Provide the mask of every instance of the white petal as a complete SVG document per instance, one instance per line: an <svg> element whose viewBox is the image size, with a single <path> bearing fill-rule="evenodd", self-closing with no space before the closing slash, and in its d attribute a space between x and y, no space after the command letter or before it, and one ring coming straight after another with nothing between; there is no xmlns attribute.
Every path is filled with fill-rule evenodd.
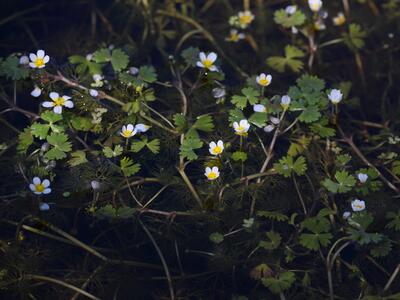
<svg viewBox="0 0 400 300"><path fill-rule="evenodd" d="M270 84L272 80L272 77L269 73L266 77L266 79L267 79Z"/></svg>
<svg viewBox="0 0 400 300"><path fill-rule="evenodd" d="M209 147L213 149L214 148L216 147L216 143L213 141L214 142L210 142Z"/></svg>
<svg viewBox="0 0 400 300"><path fill-rule="evenodd" d="M35 185L34 184L30 184L29 187L31 190L32 191L34 192L36 189L35 190Z"/></svg>
<svg viewBox="0 0 400 300"><path fill-rule="evenodd" d="M132 131L134 130L134 126L131 124L129 124L126 126L127 130Z"/></svg>
<svg viewBox="0 0 400 300"><path fill-rule="evenodd" d="M45 179L45 181L44 179L42 183L45 188L49 187L50 185L50 181L47 179Z"/></svg>
<svg viewBox="0 0 400 300"><path fill-rule="evenodd" d="M19 60L19 64L25 65L29 63L29 57L25 55L23 56L21 56Z"/></svg>
<svg viewBox="0 0 400 300"><path fill-rule="evenodd" d="M67 100L66 102L65 100L64 106L68 108L73 108L74 106L73 102L69 100Z"/></svg>
<svg viewBox="0 0 400 300"><path fill-rule="evenodd" d="M92 97L97 97L99 95L98 91L94 89L90 89L89 92Z"/></svg>
<svg viewBox="0 0 400 300"><path fill-rule="evenodd" d="M56 92L51 92L49 95L49 97L53 100L55 100L59 98L59 94Z"/></svg>
<svg viewBox="0 0 400 300"><path fill-rule="evenodd" d="M34 185L37 185L41 183L41 179L38 177L34 177L32 181Z"/></svg>
<svg viewBox="0 0 400 300"><path fill-rule="evenodd" d="M70 100L72 97L64 95L64 96L61 97L65 100Z"/></svg>
<svg viewBox="0 0 400 300"><path fill-rule="evenodd" d="M38 50L37 53L37 57L41 59L43 59L45 55L45 54L44 50Z"/></svg>
<svg viewBox="0 0 400 300"><path fill-rule="evenodd" d="M47 55L46 55L43 60L44 63L48 63L50 59L51 58Z"/></svg>
<svg viewBox="0 0 400 300"><path fill-rule="evenodd" d="M213 52L210 52L207 57L207 59L211 61L211 62L215 62L217 58L217 54Z"/></svg>
<svg viewBox="0 0 400 300"><path fill-rule="evenodd" d="M205 171L207 175L208 174L211 172L211 168L210 167L206 167Z"/></svg>
<svg viewBox="0 0 400 300"><path fill-rule="evenodd" d="M245 127L249 124L248 123L247 120L244 119L240 121L240 126Z"/></svg>
<svg viewBox="0 0 400 300"><path fill-rule="evenodd" d="M224 148L224 144L222 140L218 140L217 144L218 146L219 147L223 149Z"/></svg>
<svg viewBox="0 0 400 300"><path fill-rule="evenodd" d="M147 129L151 128L147 125L139 123L140 124L136 124L135 126L135 130L138 132L145 132L149 130Z"/></svg>
<svg viewBox="0 0 400 300"><path fill-rule="evenodd" d="M257 112L265 112L266 110L265 106L260 104L257 104L253 106L254 111Z"/></svg>
<svg viewBox="0 0 400 300"><path fill-rule="evenodd" d="M62 114L62 106L55 106L53 110L54 112L54 113L58 114Z"/></svg>
<svg viewBox="0 0 400 300"><path fill-rule="evenodd" d="M34 194L39 195L43 193L41 192L39 192L35 191Z"/></svg>
<svg viewBox="0 0 400 300"><path fill-rule="evenodd" d="M233 125L234 129L237 129L239 126L238 122L233 122Z"/></svg>
<svg viewBox="0 0 400 300"><path fill-rule="evenodd" d="M32 68L36 68L36 67L35 63L31 62L30 61L29 66Z"/></svg>
<svg viewBox="0 0 400 300"><path fill-rule="evenodd" d="M32 89L31 95L34 97L39 97L41 94L41 89L39 87L35 87L33 91Z"/></svg>
<svg viewBox="0 0 400 300"><path fill-rule="evenodd" d="M216 173L220 172L219 171L218 167L214 166L213 168L212 166L212 172Z"/></svg>
<svg viewBox="0 0 400 300"><path fill-rule="evenodd" d="M261 76L256 76L256 82L259 83L261 78L259 77Z"/></svg>
<svg viewBox="0 0 400 300"><path fill-rule="evenodd" d="M214 65L213 65L208 69L212 72L218 71L218 68Z"/></svg>
<svg viewBox="0 0 400 300"><path fill-rule="evenodd" d="M53 107L54 106L54 102L48 101L46 101L42 103L42 106L48 108Z"/></svg>
<svg viewBox="0 0 400 300"><path fill-rule="evenodd" d="M43 194L49 194L51 192L51 188L46 188L45 190L44 188Z"/></svg>
<svg viewBox="0 0 400 300"><path fill-rule="evenodd" d="M266 78L266 74L264 73L262 73L259 75L260 79L265 79Z"/></svg>
<svg viewBox="0 0 400 300"><path fill-rule="evenodd" d="M46 211L50 209L50 208L49 204L48 204L44 202L43 202L39 204L39 210L42 211Z"/></svg>
<svg viewBox="0 0 400 300"><path fill-rule="evenodd" d="M121 131L123 132L127 130L127 127L124 125L123 124Z"/></svg>
<svg viewBox="0 0 400 300"><path fill-rule="evenodd" d="M198 67L204 68L204 66L202 62L201 61L197 61L196 64Z"/></svg>
<svg viewBox="0 0 400 300"><path fill-rule="evenodd" d="M32 62L36 61L37 57L36 54L31 53L30 52L29 57Z"/></svg>
<svg viewBox="0 0 400 300"><path fill-rule="evenodd" d="M205 53L204 52L200 52L199 55L200 61L203 61L207 59L205 58L207 58Z"/></svg>

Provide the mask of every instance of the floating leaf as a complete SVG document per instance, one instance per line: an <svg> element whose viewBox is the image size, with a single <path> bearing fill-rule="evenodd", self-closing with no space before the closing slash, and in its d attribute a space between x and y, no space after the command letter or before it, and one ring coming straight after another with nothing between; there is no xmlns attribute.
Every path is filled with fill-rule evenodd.
<svg viewBox="0 0 400 300"><path fill-rule="evenodd" d="M279 72L282 73L284 72L286 67L287 67L293 71L293 72L298 73L303 68L304 64L299 58L303 58L305 56L304 52L300 49L296 47L291 45L287 45L285 48L285 56L282 57L278 56L273 56L268 58L267 61L267 65Z"/></svg>

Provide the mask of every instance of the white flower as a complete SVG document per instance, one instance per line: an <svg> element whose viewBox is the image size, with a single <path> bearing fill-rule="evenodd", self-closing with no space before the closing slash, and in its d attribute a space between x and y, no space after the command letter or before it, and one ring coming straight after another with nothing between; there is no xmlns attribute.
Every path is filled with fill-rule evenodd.
<svg viewBox="0 0 400 300"><path fill-rule="evenodd" d="M224 144L222 140L218 140L218 141L216 144L213 140L209 145L209 150L210 154L214 155L218 155L222 153L224 149Z"/></svg>
<svg viewBox="0 0 400 300"><path fill-rule="evenodd" d="M93 190L97 190L100 189L101 185L99 184L101 183L95 180L92 180L91 182L91 186Z"/></svg>
<svg viewBox="0 0 400 300"><path fill-rule="evenodd" d="M39 87L35 86L31 93L31 96L35 97L39 97L40 96L42 91Z"/></svg>
<svg viewBox="0 0 400 300"><path fill-rule="evenodd" d="M138 132L132 124L128 124L123 126L122 125L122 129L120 133L123 137L128 138L132 137Z"/></svg>
<svg viewBox="0 0 400 300"><path fill-rule="evenodd" d="M217 71L217 67L214 64L217 58L217 54L213 52L210 52L210 53L206 55L204 52L200 52L199 57L200 60L196 63L198 67L200 67L210 71Z"/></svg>
<svg viewBox="0 0 400 300"><path fill-rule="evenodd" d="M233 125L234 130L237 135L243 136L247 135L247 133L250 127L250 125L246 119L242 119L244 120L240 120L240 122L234 122Z"/></svg>
<svg viewBox="0 0 400 300"><path fill-rule="evenodd" d="M38 195L43 194L49 194L51 191L50 185L50 181L47 179L46 179L42 181L41 180L39 177L34 177L31 184L29 186L31 190L33 193Z"/></svg>
<svg viewBox="0 0 400 300"><path fill-rule="evenodd" d="M368 175L363 173L359 173L358 175L357 173L357 178L359 179L360 183L365 183L368 179Z"/></svg>
<svg viewBox="0 0 400 300"><path fill-rule="evenodd" d="M19 64L24 65L30 64L29 63L29 57L25 55L24 55L22 56L21 56L19 60Z"/></svg>
<svg viewBox="0 0 400 300"><path fill-rule="evenodd" d="M281 101L281 105L284 110L287 110L290 105L291 101L291 99L288 95L284 95L283 97L282 95Z"/></svg>
<svg viewBox="0 0 400 300"><path fill-rule="evenodd" d="M37 53L38 54L30 53L29 57L31 61L28 65L32 68L44 68L47 62L48 63L50 59L50 58L47 54L46 56L44 50L38 50Z"/></svg>
<svg viewBox="0 0 400 300"><path fill-rule="evenodd" d="M318 12L321 8L323 4L321 0L308 0L308 2L310 9L314 12Z"/></svg>
<svg viewBox="0 0 400 300"><path fill-rule="evenodd" d="M345 219L346 220L347 219L351 216L351 212L347 211L345 211L342 216L344 220Z"/></svg>
<svg viewBox="0 0 400 300"><path fill-rule="evenodd" d="M135 130L139 133L143 133L147 131L150 127L150 126L143 124L136 124L135 126Z"/></svg>
<svg viewBox="0 0 400 300"><path fill-rule="evenodd" d="M86 59L87 61L91 61L93 59L93 55L94 54L90 53L86 55Z"/></svg>
<svg viewBox="0 0 400 300"><path fill-rule="evenodd" d="M366 206L365 207L365 202L362 200L356 199L351 202L351 206L353 210L353 211L357 212L362 211L364 210Z"/></svg>
<svg viewBox="0 0 400 300"><path fill-rule="evenodd" d="M230 35L224 40L231 42L237 42L245 38L245 34L243 33L239 33L237 29L231 29L230 31Z"/></svg>
<svg viewBox="0 0 400 300"><path fill-rule="evenodd" d="M137 75L139 73L139 69L136 67L130 67L129 69L129 73L132 75Z"/></svg>
<svg viewBox="0 0 400 300"><path fill-rule="evenodd" d="M337 89L333 89L333 91L332 89L329 95L328 93L328 97L331 102L336 105L337 104L342 100L343 95L341 91Z"/></svg>
<svg viewBox="0 0 400 300"><path fill-rule="evenodd" d="M210 180L214 180L218 178L220 175L220 173L218 167L215 166L211 168L209 167L206 168L205 171L204 175Z"/></svg>
<svg viewBox="0 0 400 300"><path fill-rule="evenodd" d="M333 21L334 25L339 26L343 25L346 21L346 19L343 13L344 12L339 12L337 16L333 18Z"/></svg>
<svg viewBox="0 0 400 300"><path fill-rule="evenodd" d="M42 203L39 203L39 210L42 211L48 211L50 208L49 204L44 202L40 202Z"/></svg>
<svg viewBox="0 0 400 300"><path fill-rule="evenodd" d="M317 20L314 24L314 29L318 31L322 31L326 29L326 27L325 23L321 20Z"/></svg>
<svg viewBox="0 0 400 300"><path fill-rule="evenodd" d="M221 98L225 97L226 93L226 92L225 88L215 87L217 88L213 88L212 93L214 98Z"/></svg>
<svg viewBox="0 0 400 300"><path fill-rule="evenodd" d="M101 81L103 78L104 77L100 74L94 74L93 77L92 77L94 81Z"/></svg>
<svg viewBox="0 0 400 300"><path fill-rule="evenodd" d="M102 75L100 74L94 74L93 77L94 83L91 83L91 86L94 87L102 87L104 83L103 84L103 79L104 79Z"/></svg>
<svg viewBox="0 0 400 300"><path fill-rule="evenodd" d="M272 132L275 128L275 126L271 124L266 126L265 125L264 130L267 134L268 133Z"/></svg>
<svg viewBox="0 0 400 300"><path fill-rule="evenodd" d="M89 92L89 94L93 97L98 97L99 93L98 91L94 89L90 89Z"/></svg>
<svg viewBox="0 0 400 300"><path fill-rule="evenodd" d="M257 104L253 106L254 113L255 112L267 112L267 108L263 105L261 104Z"/></svg>
<svg viewBox="0 0 400 300"><path fill-rule="evenodd" d="M265 73L262 73L256 77L256 82L261 86L265 87L269 85L271 85L270 84L272 80L272 76L270 74L266 75Z"/></svg>
<svg viewBox="0 0 400 300"><path fill-rule="evenodd" d="M251 24L255 17L254 16L251 12L252 11L243 11L238 13L239 22L239 26L244 29L245 28L246 28Z"/></svg>
<svg viewBox="0 0 400 300"><path fill-rule="evenodd" d="M295 5L290 5L286 7L285 10L286 14L291 15L295 13L297 9L297 6Z"/></svg>
<svg viewBox="0 0 400 300"><path fill-rule="evenodd" d="M291 28L292 34L296 34L300 31L296 28L298 27L292 26Z"/></svg>
<svg viewBox="0 0 400 300"><path fill-rule="evenodd" d="M280 119L276 117L270 117L270 120L272 124L277 125L280 123Z"/></svg>
<svg viewBox="0 0 400 300"><path fill-rule="evenodd" d="M46 101L42 103L43 108L44 107L49 108L53 107L53 111L57 114L61 114L62 112L62 107L64 106L68 108L73 108L74 106L73 102L71 101L71 97L64 95L65 96L60 96L57 92L52 92L49 94L50 98L54 101Z"/></svg>

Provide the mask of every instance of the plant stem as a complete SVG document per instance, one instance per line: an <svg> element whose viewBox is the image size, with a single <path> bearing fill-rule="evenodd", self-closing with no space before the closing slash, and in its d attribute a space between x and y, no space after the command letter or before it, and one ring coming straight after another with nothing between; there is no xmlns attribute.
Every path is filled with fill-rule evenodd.
<svg viewBox="0 0 400 300"><path fill-rule="evenodd" d="M177 167L177 169L182 178L187 186L191 192L193 196L199 205L200 208L202 208L202 202L197 192L187 176L183 168L179 167Z"/></svg>

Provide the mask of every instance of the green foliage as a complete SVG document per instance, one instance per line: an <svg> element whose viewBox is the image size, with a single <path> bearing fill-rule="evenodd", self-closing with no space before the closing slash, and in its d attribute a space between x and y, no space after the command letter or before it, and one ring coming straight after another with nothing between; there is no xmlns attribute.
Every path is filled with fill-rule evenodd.
<svg viewBox="0 0 400 300"><path fill-rule="evenodd" d="M144 82L148 83L152 83L156 81L157 79L157 74L155 68L152 66L143 66L139 68L138 78Z"/></svg>
<svg viewBox="0 0 400 300"><path fill-rule="evenodd" d="M247 105L249 103L252 105L258 103L260 94L259 91L258 91L251 87L246 87L248 88L243 88L241 91L242 95L236 95L232 96L231 101L238 108L243 110Z"/></svg>
<svg viewBox="0 0 400 300"><path fill-rule="evenodd" d="M101 74L102 72L102 68L101 64L95 63L97 62L90 61L85 57L77 55L74 55L69 57L69 63L77 65L75 70L78 74L83 75L87 72L88 72L92 75L97 74Z"/></svg>
<svg viewBox="0 0 400 300"><path fill-rule="evenodd" d="M108 158L116 157L122 154L123 153L123 149L122 146L118 145L117 145L113 148L115 149L110 149L112 148L107 146L103 148L103 151L104 155Z"/></svg>
<svg viewBox="0 0 400 300"><path fill-rule="evenodd" d="M282 238L280 234L276 232L272 231L268 231L266 234L266 235L268 239L267 241L260 241L259 246L260 247L266 250L273 250L278 248L281 243Z"/></svg>
<svg viewBox="0 0 400 300"><path fill-rule="evenodd" d="M257 216L262 217L264 217L274 221L283 222L288 221L289 219L287 216L281 213L273 211L266 211L260 210L258 211L257 212Z"/></svg>
<svg viewBox="0 0 400 300"><path fill-rule="evenodd" d="M250 123L255 125L260 128L264 127L266 125L268 117L268 114L259 112L256 112L252 114L248 120Z"/></svg>
<svg viewBox="0 0 400 300"><path fill-rule="evenodd" d="M199 149L203 146L203 142L200 139L196 138L185 138L181 146L180 147L180 155L182 158L186 158L189 160L194 160L198 158L198 156L194 151L194 150Z"/></svg>
<svg viewBox="0 0 400 300"><path fill-rule="evenodd" d="M304 220L301 224L302 229L305 229L313 233L302 233L299 240L301 245L306 248L314 251L318 251L322 247L328 246L333 236L330 232L330 223L328 218L326 217L328 213L332 212L325 210L321 210L317 216Z"/></svg>
<svg viewBox="0 0 400 300"><path fill-rule="evenodd" d="M333 193L346 193L352 190L352 189L355 185L356 181L355 177L351 175L346 171L342 170L344 171L338 171L335 173L335 177L336 181L330 180L332 179L326 178L322 183L322 185L328 190Z"/></svg>
<svg viewBox="0 0 400 300"><path fill-rule="evenodd" d="M84 163L88 162L85 151L79 150L78 150L71 153L71 158L68 162L71 167L74 167Z"/></svg>
<svg viewBox="0 0 400 300"><path fill-rule="evenodd" d="M103 48L93 53L93 58L96 63L106 63L110 62L114 70L114 71L119 72L126 68L128 65L129 61L129 57L120 49L115 49L111 51L107 48Z"/></svg>
<svg viewBox="0 0 400 300"><path fill-rule="evenodd" d="M15 55L11 55L4 60L4 61L0 60L0 75L12 80L19 80L27 78L29 75L29 70L26 68L21 67L19 63L19 59Z"/></svg>
<svg viewBox="0 0 400 300"><path fill-rule="evenodd" d="M304 174L307 169L306 161L304 157L302 156L298 157L296 160L291 156L286 156L279 160L279 163L274 163L274 168L279 174L284 176L285 177L289 177L294 173L300 176L300 175L304 175Z"/></svg>
<svg viewBox="0 0 400 300"><path fill-rule="evenodd" d="M396 213L391 211L386 213L386 219L391 220L386 224L386 228L388 228L396 231L400 231L400 211L399 211Z"/></svg>
<svg viewBox="0 0 400 300"><path fill-rule="evenodd" d="M215 233L210 234L209 238L213 243L218 244L222 243L224 240L224 235L218 232L213 232Z"/></svg>
<svg viewBox="0 0 400 300"><path fill-rule="evenodd" d="M145 147L149 150L154 154L155 154L159 153L160 149L160 143L159 139L155 139L151 141L148 140L147 136L144 136L140 139L142 140L136 140L132 143L131 150L136 153L140 151Z"/></svg>
<svg viewBox="0 0 400 300"><path fill-rule="evenodd" d="M214 130L214 126L212 117L209 115L198 116L192 127L194 129L195 129L206 132L211 132Z"/></svg>
<svg viewBox="0 0 400 300"><path fill-rule="evenodd" d="M236 161L240 161L245 162L247 160L248 156L246 152L241 151L237 151L232 154L232 160Z"/></svg>
<svg viewBox="0 0 400 300"><path fill-rule="evenodd" d="M296 279L295 274L292 272L288 271L286 272L281 273L276 277L262 278L261 282L262 281L263 285L267 287L271 292L275 294L279 294L287 290L292 286Z"/></svg>
<svg viewBox="0 0 400 300"><path fill-rule="evenodd" d="M94 212L94 216L100 219L119 220L129 219L133 217L136 209L125 206L118 207L116 208L111 205L112 204L108 204L104 206L95 210Z"/></svg>
<svg viewBox="0 0 400 300"><path fill-rule="evenodd" d="M18 136L18 142L17 149L18 153L26 153L26 152L31 144L32 146L33 140L34 142L33 136L31 132L30 128L25 128Z"/></svg>
<svg viewBox="0 0 400 300"><path fill-rule="evenodd" d="M140 164L136 163L134 163L132 159L127 157L123 157L120 162L120 166L121 170L124 175L124 176L129 177L135 175L140 169Z"/></svg>
<svg viewBox="0 0 400 300"><path fill-rule="evenodd" d="M365 42L364 39L366 38L367 34L362 28L359 24L358 24L353 23L349 25L349 32L344 34L345 43L346 43L351 50L356 51L360 50L361 49L365 46Z"/></svg>
<svg viewBox="0 0 400 300"><path fill-rule="evenodd" d="M52 133L51 135L47 136L47 142L52 146L50 150L45 153L45 157L50 160L52 159L59 160L64 158L67 156L66 153L71 151L72 147L72 144L68 141L68 137L66 134L62 134Z"/></svg>
<svg viewBox="0 0 400 300"><path fill-rule="evenodd" d="M287 14L285 10L286 9L280 9L274 12L274 21L278 24L286 28L296 27L299 26L303 25L306 19L306 17L302 11L298 10L297 10L292 14Z"/></svg>
<svg viewBox="0 0 400 300"><path fill-rule="evenodd" d="M268 66L281 73L283 73L287 67L294 72L297 73L301 71L304 65L304 64L300 59L304 57L305 53L300 49L296 47L288 44L285 48L285 54L283 57L279 56L273 56L268 58L266 62Z"/></svg>
<svg viewBox="0 0 400 300"><path fill-rule="evenodd" d="M388 255L392 249L392 244L390 240L388 238L384 237L377 245L373 245L370 251L370 252L372 256L377 258L382 257L384 257Z"/></svg>
<svg viewBox="0 0 400 300"><path fill-rule="evenodd" d="M192 67L195 67L198 60L199 60L199 56L200 50L196 47L188 47L181 52L181 55L184 60L186 64Z"/></svg>

